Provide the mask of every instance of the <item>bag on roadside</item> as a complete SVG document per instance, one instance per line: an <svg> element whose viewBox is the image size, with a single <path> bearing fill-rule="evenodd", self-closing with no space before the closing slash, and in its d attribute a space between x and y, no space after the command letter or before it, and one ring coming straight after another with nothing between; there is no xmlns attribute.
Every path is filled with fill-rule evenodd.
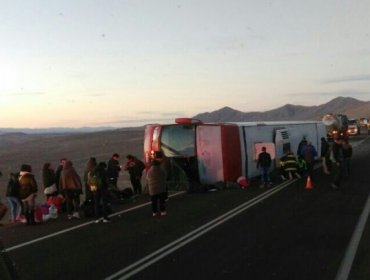
<svg viewBox="0 0 370 280"><path fill-rule="evenodd" d="M58 196L52 196L47 199L47 203L48 207L52 205L52 204L56 206L58 211L58 213L62 213L63 202L65 205L65 202L63 198L61 196L57 195Z"/></svg>
<svg viewBox="0 0 370 280"><path fill-rule="evenodd" d="M44 190L44 194L47 195L51 195L56 192L57 192L57 189L55 184L54 184L50 186L45 188Z"/></svg>
<svg viewBox="0 0 370 280"><path fill-rule="evenodd" d="M34 212L34 219L36 223L42 223L43 221L43 215L42 211L41 206L36 206Z"/></svg>

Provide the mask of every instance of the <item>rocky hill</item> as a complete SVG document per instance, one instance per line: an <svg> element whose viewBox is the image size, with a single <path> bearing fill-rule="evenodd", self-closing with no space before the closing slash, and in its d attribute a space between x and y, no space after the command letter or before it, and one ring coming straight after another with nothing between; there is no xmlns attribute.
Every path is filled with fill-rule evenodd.
<svg viewBox="0 0 370 280"><path fill-rule="evenodd" d="M204 122L242 122L265 121L278 121L301 120L320 120L326 113L341 114L345 114L350 118L370 117L370 101L361 101L354 98L346 97L338 97L324 104L316 106L305 106L288 104L273 110L262 112L242 112L228 107L224 107L218 110L199 114L193 117Z"/></svg>

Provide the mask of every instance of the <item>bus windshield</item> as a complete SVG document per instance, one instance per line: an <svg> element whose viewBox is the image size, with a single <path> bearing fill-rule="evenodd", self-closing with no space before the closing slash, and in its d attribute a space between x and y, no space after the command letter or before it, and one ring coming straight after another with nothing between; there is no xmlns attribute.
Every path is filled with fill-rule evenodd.
<svg viewBox="0 0 370 280"><path fill-rule="evenodd" d="M349 119L348 121L348 125L356 125L357 124L357 120L355 119Z"/></svg>
<svg viewBox="0 0 370 280"><path fill-rule="evenodd" d="M191 157L195 155L195 125L169 125L163 127L161 135L160 144L163 152L166 157Z"/></svg>

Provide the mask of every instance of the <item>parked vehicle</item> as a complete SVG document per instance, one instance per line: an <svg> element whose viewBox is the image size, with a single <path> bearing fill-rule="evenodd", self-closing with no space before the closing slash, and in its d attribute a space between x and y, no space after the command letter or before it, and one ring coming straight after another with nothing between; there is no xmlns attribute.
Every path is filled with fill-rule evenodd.
<svg viewBox="0 0 370 280"><path fill-rule="evenodd" d="M360 129L362 128L363 130L366 134L370 134L370 123L368 118L360 118Z"/></svg>
<svg viewBox="0 0 370 280"><path fill-rule="evenodd" d="M240 176L251 178L259 175L259 171L256 166L256 161L262 147L265 146L273 159L273 167L278 166L279 159L287 151L296 151L300 142L304 137L314 145L317 150L321 150L321 137L326 137L326 128L322 122L275 122L253 123L203 123L193 119L182 118L176 119L176 123L167 125L153 124L145 125L144 156L145 163L149 164L152 157L156 152L161 151L171 164L170 170L171 176L185 177L191 182L196 182L202 184L214 184L218 182L236 182ZM182 176L177 174L182 170Z"/></svg>
<svg viewBox="0 0 370 280"><path fill-rule="evenodd" d="M359 135L360 133L360 126L358 121L356 120L358 119L348 119L348 130L347 128L348 135Z"/></svg>
<svg viewBox="0 0 370 280"><path fill-rule="evenodd" d="M327 138L329 139L340 138L344 138L342 139L348 138L348 118L346 115L342 114L332 114L330 113L325 115L322 119L322 121L326 127L327 131Z"/></svg>

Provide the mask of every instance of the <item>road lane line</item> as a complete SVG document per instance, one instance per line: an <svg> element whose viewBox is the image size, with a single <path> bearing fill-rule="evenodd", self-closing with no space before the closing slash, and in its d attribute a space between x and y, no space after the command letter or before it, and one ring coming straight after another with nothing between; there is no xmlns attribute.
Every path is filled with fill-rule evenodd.
<svg viewBox="0 0 370 280"><path fill-rule="evenodd" d="M369 195L363 211L358 221L355 229L345 253L344 258L343 258L337 274L335 280L344 280L348 279L352 266L363 232L365 228L370 211L370 195Z"/></svg>
<svg viewBox="0 0 370 280"><path fill-rule="evenodd" d="M367 137L353 145L353 148L359 146L363 144L363 142L364 142L369 139L369 136L367 136Z"/></svg>
<svg viewBox="0 0 370 280"><path fill-rule="evenodd" d="M359 219L344 256L339 267L335 280L344 280L348 279L357 250L368 218L370 210L370 195L369 195L363 211ZM353 148L362 145L365 141L369 139L369 135L367 137L353 145Z"/></svg>
<svg viewBox="0 0 370 280"><path fill-rule="evenodd" d="M108 277L104 280L123 279L127 279L141 271L175 251L179 249L189 243L205 234L215 228L221 225L234 217L250 208L271 196L277 192L280 191L299 179L295 179L293 180L284 182L278 186L267 191L257 197L250 200L244 203L222 215L202 226L181 237L139 260Z"/></svg>
<svg viewBox="0 0 370 280"><path fill-rule="evenodd" d="M8 252L27 246L56 236L87 226L95 223L94 219L93 221L86 222L73 227L69 228L38 238L34 239L30 241L26 242L7 248L4 249L3 252ZM113 217L119 215L147 206L151 204L151 202L148 202L120 211L113 214L109 215L109 217ZM174 197L186 193L183 191L170 195L170 197Z"/></svg>

